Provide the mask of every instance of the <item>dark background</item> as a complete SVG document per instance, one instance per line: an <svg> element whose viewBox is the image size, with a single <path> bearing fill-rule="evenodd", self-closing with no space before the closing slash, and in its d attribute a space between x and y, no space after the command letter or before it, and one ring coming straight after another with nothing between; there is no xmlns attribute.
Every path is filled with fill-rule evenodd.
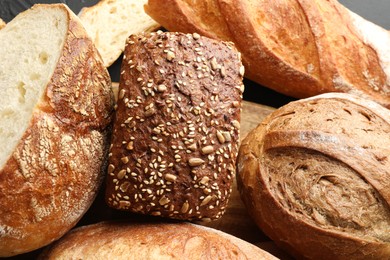
<svg viewBox="0 0 390 260"><path fill-rule="evenodd" d="M356 13L373 22L389 30L390 30L390 0L340 0L340 2ZM0 0L0 17L7 22L8 22L18 13L30 7L35 3L49 3L60 2L65 3L77 14L83 6L91 6L99 0L64 0L60 1L46 0ZM295 99L280 94L247 80L244 81L246 88L244 94L244 99L258 103L275 107L281 106ZM119 218L126 215L121 212L115 212L103 206L97 207L92 206L91 208L79 223L78 225L83 225L95 222L100 219ZM108 69L114 81L119 81L119 70L122 56ZM11 258L12 259L34 259L39 252L38 250L37 251ZM98 195L97 202L103 202L102 194ZM149 217L145 217L147 220Z"/></svg>

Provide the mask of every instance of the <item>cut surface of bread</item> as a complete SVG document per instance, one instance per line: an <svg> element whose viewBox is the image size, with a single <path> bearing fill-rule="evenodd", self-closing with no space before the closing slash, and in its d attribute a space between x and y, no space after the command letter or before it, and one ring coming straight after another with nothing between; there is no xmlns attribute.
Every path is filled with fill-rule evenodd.
<svg viewBox="0 0 390 260"><path fill-rule="evenodd" d="M292 102L275 111L246 136L241 145L237 166L237 186L250 215L266 235L297 259L390 259L390 172L389 149L390 115L389 110L372 101L344 93L330 93Z"/></svg>
<svg viewBox="0 0 390 260"><path fill-rule="evenodd" d="M0 167L4 164L10 154L25 131L31 119L33 110L36 105L53 73L61 53L68 27L66 12L59 12L55 9L50 9L46 12L34 9L30 14L21 16L18 20L10 22L0 33L0 40L2 44L0 51L0 83L2 90L2 95L0 95L0 113L1 117L0 128L0 141L1 145L0 160ZM31 22L32 16L36 19L33 24Z"/></svg>
<svg viewBox="0 0 390 260"><path fill-rule="evenodd" d="M0 184L0 257L12 256L28 252L44 246L59 238L72 228L85 213L94 199L104 176L103 171L108 151L108 137L113 109L113 98L110 78L102 60L78 17L62 4L45 5L41 4L19 14L0 31L1 46L0 51L0 89L2 93L0 97Z"/></svg>
<svg viewBox="0 0 390 260"><path fill-rule="evenodd" d="M148 1L144 0L135 0L131 1L127 0L103 0L94 6L82 9L79 16L91 38L92 38L103 59L104 63L106 67L110 66L120 55L123 52L126 40L129 35L146 31L152 31L158 28L160 25L147 15L144 11L144 4Z"/></svg>

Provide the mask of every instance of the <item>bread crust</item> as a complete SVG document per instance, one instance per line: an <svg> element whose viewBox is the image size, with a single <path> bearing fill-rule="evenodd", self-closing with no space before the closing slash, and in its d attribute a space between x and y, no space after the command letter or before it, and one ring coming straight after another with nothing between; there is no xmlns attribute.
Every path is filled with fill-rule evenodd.
<svg viewBox="0 0 390 260"><path fill-rule="evenodd" d="M238 188L250 214L261 229L281 247L297 258L324 259L387 259L390 255L389 231L390 227L390 167L388 158L389 148L390 112L374 102L343 93L332 93L290 103L270 115L255 129L244 140L240 149L237 166L238 173L237 178Z"/></svg>
<svg viewBox="0 0 390 260"><path fill-rule="evenodd" d="M68 15L68 29L62 53L49 83L34 110L29 126L0 172L0 256L10 256L30 251L42 247L59 238L76 224L89 207L94 199L103 177L109 142L108 138L113 109L113 98L110 77L101 59L78 19L64 4L36 5L31 8L38 10L55 9Z"/></svg>
<svg viewBox="0 0 390 260"><path fill-rule="evenodd" d="M0 31L4 26L5 28L6 24L0 17Z"/></svg>
<svg viewBox="0 0 390 260"><path fill-rule="evenodd" d="M329 1L319 0L262 1L244 0L237 1L227 0L208 0L206 5L190 5L191 1L181 0L149 0L145 8L146 12L163 26L169 30L189 33L196 32L209 37L235 42L237 48L243 55L243 62L246 68L246 77L262 85L284 94L298 98L303 98L330 92L342 92L349 93L372 99L385 106L390 107L390 75L386 74L389 70L381 60L388 60L390 56L390 48L382 44L381 51L365 40L351 17L351 12L334 0ZM389 42L390 36L383 28L375 27L382 32L377 41ZM208 19L214 15L217 19ZM202 16L201 13L210 14Z"/></svg>
<svg viewBox="0 0 390 260"><path fill-rule="evenodd" d="M144 223L132 223L116 221L104 222L78 228L68 233L65 237L48 248L40 257L40 259L67 259L88 258L123 259L277 259L277 258L255 246L235 237L217 230L187 223L160 223L156 222Z"/></svg>
<svg viewBox="0 0 390 260"><path fill-rule="evenodd" d="M243 69L239 54L230 43L217 41L197 35L174 33L165 33L161 32L129 36L122 66L117 108L110 154L106 197L109 205L118 209L179 219L219 218L225 211L235 170L235 159L238 152L240 111L243 87L242 82Z"/></svg>

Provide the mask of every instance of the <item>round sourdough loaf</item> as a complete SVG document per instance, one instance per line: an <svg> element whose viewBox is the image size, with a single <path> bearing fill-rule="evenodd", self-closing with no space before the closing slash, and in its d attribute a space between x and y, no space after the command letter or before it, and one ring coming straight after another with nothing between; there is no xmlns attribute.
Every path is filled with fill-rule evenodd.
<svg viewBox="0 0 390 260"><path fill-rule="evenodd" d="M241 146L238 158L238 184L240 192L250 214L262 230L279 245L298 258L323 259L390 259L390 111L376 103L346 94L327 94L290 103L274 112L246 137Z"/></svg>
<svg viewBox="0 0 390 260"><path fill-rule="evenodd" d="M242 77L244 73L239 54L232 44L214 40L194 34L184 34L159 31L155 33L147 33L130 36L127 41L122 65L117 107L114 123L108 170L106 197L109 205L117 209L178 219L215 219L221 217L225 210L230 195L232 182L235 175L235 165L238 149L240 125L240 111L243 88Z"/></svg>
<svg viewBox="0 0 390 260"><path fill-rule="evenodd" d="M233 236L217 230L189 223L131 223L118 221L104 222L78 228L73 230L67 234L61 239L50 246L41 254L40 259L141 259L234 259L278 259L267 252L247 242Z"/></svg>
<svg viewBox="0 0 390 260"><path fill-rule="evenodd" d="M74 226L91 204L101 183L108 147L108 136L113 106L113 97L110 85L110 79L99 55L78 19L65 5L56 4L52 5L38 5L20 14L0 31L0 88L2 93L0 102L0 256L11 256L34 250L48 244L57 239Z"/></svg>

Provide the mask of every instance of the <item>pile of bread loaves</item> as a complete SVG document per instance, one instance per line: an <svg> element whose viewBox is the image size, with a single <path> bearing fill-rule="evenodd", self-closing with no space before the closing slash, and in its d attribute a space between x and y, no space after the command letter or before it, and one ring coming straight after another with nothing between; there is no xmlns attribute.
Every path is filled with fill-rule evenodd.
<svg viewBox="0 0 390 260"><path fill-rule="evenodd" d="M94 7L82 10L78 17L64 4L38 4L17 16L0 30L0 144L0 257L15 256L41 248L39 259L277 259L272 254L232 235L194 223L223 218L236 179L241 197L251 217L261 230L292 257L300 259L390 259L390 98L390 33L350 12L335 0L293 1L216 0L198 1L170 0L128 1L103 0ZM275 110L240 142L240 118L244 76L269 88L300 99ZM112 220L75 227L97 196L100 189L104 191L106 204L114 210L158 217L146 221ZM114 89L107 69L122 53L119 89ZM111 21L118 24L117 28L106 25ZM168 31L156 31L161 25Z"/></svg>

